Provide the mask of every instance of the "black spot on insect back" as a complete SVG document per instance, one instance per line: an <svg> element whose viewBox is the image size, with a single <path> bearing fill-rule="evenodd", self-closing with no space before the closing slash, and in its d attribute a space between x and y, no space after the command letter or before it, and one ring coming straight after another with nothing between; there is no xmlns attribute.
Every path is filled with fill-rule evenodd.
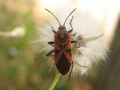
<svg viewBox="0 0 120 90"><path fill-rule="evenodd" d="M62 54L60 59L56 65L57 68L59 72L63 75L64 75L69 72L71 65L71 63L69 62L64 54Z"/></svg>

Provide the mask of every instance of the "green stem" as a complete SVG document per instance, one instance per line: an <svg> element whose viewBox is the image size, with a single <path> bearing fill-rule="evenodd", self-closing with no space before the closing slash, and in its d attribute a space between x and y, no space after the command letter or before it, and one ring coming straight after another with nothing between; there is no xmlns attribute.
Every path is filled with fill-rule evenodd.
<svg viewBox="0 0 120 90"><path fill-rule="evenodd" d="M56 85L60 79L61 75L60 73L57 73L53 81L48 90L54 90L54 89Z"/></svg>

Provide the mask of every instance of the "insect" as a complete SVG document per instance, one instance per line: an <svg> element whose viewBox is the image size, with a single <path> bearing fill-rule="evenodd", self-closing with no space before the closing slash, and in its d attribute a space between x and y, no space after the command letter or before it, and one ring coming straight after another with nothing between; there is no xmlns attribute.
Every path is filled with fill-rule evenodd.
<svg viewBox="0 0 120 90"><path fill-rule="evenodd" d="M73 15L72 17L69 24L70 24L71 28L68 32L66 29L65 24L68 19L71 15L76 9L72 10L70 14L69 14L65 20L63 25L61 25L58 19L52 12L47 9L44 10L46 10L53 15L59 24L58 31L55 31L53 27L51 27L54 34L54 41L47 42L49 43L47 44L54 46L54 50L53 50L46 54L48 56L54 53L55 61L56 66L59 72L63 75L66 75L69 71L69 77L72 71L73 65L73 63L71 49L71 45L72 43L76 43L76 41L72 41L71 38L71 33L73 30L72 24L71 24L73 19Z"/></svg>

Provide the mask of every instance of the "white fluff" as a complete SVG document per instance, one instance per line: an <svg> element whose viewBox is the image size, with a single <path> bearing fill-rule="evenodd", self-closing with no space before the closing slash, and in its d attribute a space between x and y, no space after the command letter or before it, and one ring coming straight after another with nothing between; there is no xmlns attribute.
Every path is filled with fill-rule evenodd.
<svg viewBox="0 0 120 90"><path fill-rule="evenodd" d="M82 75L87 74L87 71L92 68L91 67L93 63L94 62L98 62L100 60L105 60L106 54L108 50L108 46L106 40L105 42L105 37L104 35L99 38L85 43L85 46L78 48L78 50L83 54L81 55L77 54L73 54L73 62L76 62L81 65L81 67L78 65L74 63L74 65L73 69L72 74ZM72 23L74 29L72 33L77 33L77 35L81 35L84 39L87 39L93 37L97 37L104 33L105 31L105 27L100 22L95 20L90 14L83 12L77 9L72 15L74 16ZM55 48L49 45L48 44L49 41L53 41L54 39L52 30L50 24L47 22L49 21L53 27L54 27L57 32L58 28L58 24L54 17L52 17L52 15L46 11L43 12L51 16L52 20L48 21L38 28L40 34L37 42L40 43L41 47L40 51L45 51L46 53ZM69 14L72 10L68 9L65 9L61 8L61 9L50 11L52 12L57 16L61 23L62 25L65 19ZM67 30L70 30L70 27L69 22L71 18L72 17L70 17L67 22L66 25ZM87 67L82 67L82 66L86 66Z"/></svg>

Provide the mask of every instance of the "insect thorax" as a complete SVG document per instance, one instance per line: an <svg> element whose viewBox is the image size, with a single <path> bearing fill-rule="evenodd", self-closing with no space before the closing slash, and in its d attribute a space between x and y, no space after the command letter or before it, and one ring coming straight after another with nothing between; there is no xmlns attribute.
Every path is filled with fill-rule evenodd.
<svg viewBox="0 0 120 90"><path fill-rule="evenodd" d="M62 44L63 43L68 43L66 42L70 39L70 35L68 31L64 28L65 29L60 29L58 30L56 40L57 38L58 42Z"/></svg>

